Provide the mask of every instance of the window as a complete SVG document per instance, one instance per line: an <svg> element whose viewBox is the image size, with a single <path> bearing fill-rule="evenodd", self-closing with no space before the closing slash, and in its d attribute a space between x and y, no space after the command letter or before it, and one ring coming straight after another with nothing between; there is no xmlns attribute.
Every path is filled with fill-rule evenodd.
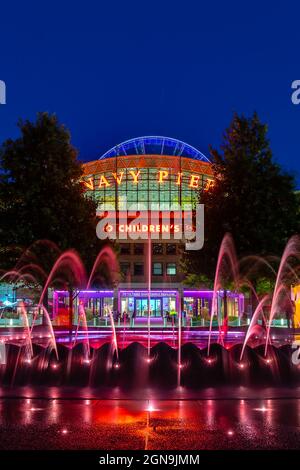
<svg viewBox="0 0 300 470"><path fill-rule="evenodd" d="M126 254L130 254L130 245L129 243L127 244L120 244L120 252L122 255Z"/></svg>
<svg viewBox="0 0 300 470"><path fill-rule="evenodd" d="M166 251L167 255L175 255L176 253L176 244L167 244Z"/></svg>
<svg viewBox="0 0 300 470"><path fill-rule="evenodd" d="M167 263L167 275L176 275L177 270L176 269L176 263Z"/></svg>
<svg viewBox="0 0 300 470"><path fill-rule="evenodd" d="M134 263L134 274L135 276L139 276L144 274L144 267L143 263Z"/></svg>
<svg viewBox="0 0 300 470"><path fill-rule="evenodd" d="M162 263L158 262L154 262L156 263L153 263L152 268L152 274L154 275L161 276L163 273L163 267Z"/></svg>
<svg viewBox="0 0 300 470"><path fill-rule="evenodd" d="M121 262L120 265L120 269L122 274L127 275L130 270L130 263L128 262Z"/></svg>
<svg viewBox="0 0 300 470"><path fill-rule="evenodd" d="M134 254L137 255L143 255L144 251L144 244L142 243L138 243L134 244Z"/></svg>
<svg viewBox="0 0 300 470"><path fill-rule="evenodd" d="M158 255L163 254L163 244L153 244L152 249L152 254L154 255Z"/></svg>

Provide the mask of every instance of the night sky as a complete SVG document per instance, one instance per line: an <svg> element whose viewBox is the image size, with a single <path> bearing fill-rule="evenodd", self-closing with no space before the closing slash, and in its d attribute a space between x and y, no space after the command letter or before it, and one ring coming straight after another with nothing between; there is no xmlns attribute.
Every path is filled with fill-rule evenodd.
<svg viewBox="0 0 300 470"><path fill-rule="evenodd" d="M46 1L2 2L0 9L0 79L7 83L7 105L0 105L0 141L19 135L15 124L19 117L33 119L38 111L54 112L71 130L73 144L78 148L81 160L94 160L114 145L130 138L143 135L163 135L178 138L191 144L207 155L209 145L219 146L224 128L229 124L233 111L249 114L256 110L262 119L269 124L269 135L275 158L288 170L295 174L300 188L299 156L300 152L300 105L296 106L291 103L291 82L300 78L300 2L269 2L253 0L248 2L154 1L99 1L71 2Z"/></svg>

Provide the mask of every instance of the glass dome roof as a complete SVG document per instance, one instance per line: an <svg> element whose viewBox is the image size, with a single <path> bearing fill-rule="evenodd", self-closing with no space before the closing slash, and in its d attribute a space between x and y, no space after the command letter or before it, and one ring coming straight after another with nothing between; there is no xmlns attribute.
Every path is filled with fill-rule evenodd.
<svg viewBox="0 0 300 470"><path fill-rule="evenodd" d="M180 156L202 161L210 163L210 160L203 154L195 148L188 144L179 140L173 138L160 136L145 136L143 137L139 137L128 140L115 146L109 150L98 159L101 160L113 157L132 155L155 155Z"/></svg>

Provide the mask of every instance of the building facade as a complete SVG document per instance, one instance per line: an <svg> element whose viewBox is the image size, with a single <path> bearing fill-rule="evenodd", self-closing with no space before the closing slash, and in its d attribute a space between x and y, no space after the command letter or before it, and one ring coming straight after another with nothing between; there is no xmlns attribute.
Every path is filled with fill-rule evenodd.
<svg viewBox="0 0 300 470"><path fill-rule="evenodd" d="M199 192L208 190L213 183L212 168L209 159L195 148L181 141L172 138L153 136L131 139L112 148L98 159L84 164L83 183L87 196L97 202L97 214L107 237L116 238L120 271L120 281L117 287L111 291L91 291L78 293L77 304L82 300L94 316L106 316L109 309L135 319L146 317L150 314L159 320L171 315L178 316L178 312L185 312L185 316L208 318L213 295L211 290L188 289L184 284L184 278L180 270L180 260L184 239L176 231L179 225L183 226L187 220L178 218L177 206L181 212L187 210L193 213L199 198ZM229 313L237 317L243 310L243 299L241 295L229 293L228 297ZM54 302L56 311L64 307L68 294L62 291L55 294ZM158 215L155 225L150 217L154 205L158 210ZM222 316L222 294L219 293L219 311Z"/></svg>
<svg viewBox="0 0 300 470"><path fill-rule="evenodd" d="M130 207L136 210L151 210L151 204L157 204L161 211L169 211L176 203L183 209L189 207L194 208L198 197L198 191L208 189L213 182L210 162L202 153L189 145L175 139L160 137L143 137L130 140L119 145L108 151L98 160L84 164L84 184L87 196L92 198L97 202L99 212L110 204L117 214L116 224L120 227L119 221L125 208ZM152 238L151 254L152 258L152 284L182 282L182 277L179 271L179 261L181 240L176 238L170 229L170 239L157 236L156 240ZM119 256L120 266L124 280L128 282L143 283L146 274L145 270L147 265L148 249L146 241L119 240Z"/></svg>

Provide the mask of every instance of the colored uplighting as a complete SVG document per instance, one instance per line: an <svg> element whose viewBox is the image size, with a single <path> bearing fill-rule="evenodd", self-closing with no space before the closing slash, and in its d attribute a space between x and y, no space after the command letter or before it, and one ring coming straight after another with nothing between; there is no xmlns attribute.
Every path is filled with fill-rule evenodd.
<svg viewBox="0 0 300 470"><path fill-rule="evenodd" d="M254 411L259 411L264 413L271 410L272 409L265 407L263 404L262 406L258 408L254 408Z"/></svg>
<svg viewBox="0 0 300 470"><path fill-rule="evenodd" d="M147 408L148 413L149 412L153 412L154 410L154 408L152 404L149 404Z"/></svg>
<svg viewBox="0 0 300 470"><path fill-rule="evenodd" d="M213 358L209 357L207 359L206 357L206 362L208 365L212 365L215 361Z"/></svg>

